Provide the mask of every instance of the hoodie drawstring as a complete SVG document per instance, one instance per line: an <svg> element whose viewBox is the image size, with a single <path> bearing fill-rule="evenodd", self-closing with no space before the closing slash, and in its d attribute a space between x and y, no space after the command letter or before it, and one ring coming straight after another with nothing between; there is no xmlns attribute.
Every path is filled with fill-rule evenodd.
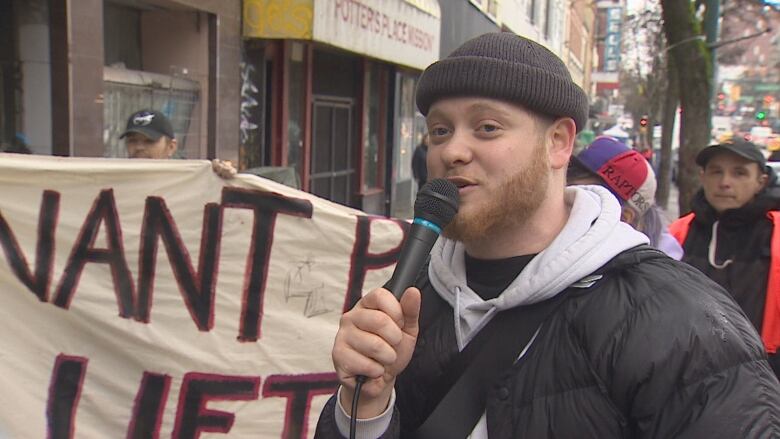
<svg viewBox="0 0 780 439"><path fill-rule="evenodd" d="M461 289L459 286L455 286L454 290L455 296L455 303L453 307L455 327L456 339L458 346L459 350L462 350L464 346L463 340L461 320L460 316L461 298Z"/></svg>
<svg viewBox="0 0 780 439"><path fill-rule="evenodd" d="M734 261L730 259L725 260L722 264L718 264L715 260L715 256L717 248L717 230L719 221L715 221L713 224L711 238L708 249L708 261L710 265L717 269L722 269L726 267Z"/></svg>

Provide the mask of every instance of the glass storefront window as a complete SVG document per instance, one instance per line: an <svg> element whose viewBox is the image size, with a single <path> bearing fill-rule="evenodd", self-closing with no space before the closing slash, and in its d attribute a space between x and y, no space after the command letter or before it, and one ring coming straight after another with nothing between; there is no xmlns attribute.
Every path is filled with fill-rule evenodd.
<svg viewBox="0 0 780 439"><path fill-rule="evenodd" d="M398 117L399 121L398 140L398 151L396 171L396 181L407 180L412 179L411 161L415 145L414 138L415 116L415 104L414 100L415 84L415 78L410 76L402 75L401 78L400 90L399 113Z"/></svg>
<svg viewBox="0 0 780 439"><path fill-rule="evenodd" d="M416 145L415 140L415 109L414 94L416 83L416 76L406 73L399 72L396 77L397 83L395 127L394 131L396 140L393 155L393 182L391 208L390 215L399 218L410 218L413 214L413 207L414 193L416 185L412 177L412 170L411 163L414 149Z"/></svg>
<svg viewBox="0 0 780 439"><path fill-rule="evenodd" d="M0 152L32 152L38 154L51 154L53 149L52 117L55 104L52 100L52 56L59 57L51 52L50 22L57 19L51 17L48 0L0 0L0 64Z"/></svg>
<svg viewBox="0 0 780 439"><path fill-rule="evenodd" d="M366 81L368 85L368 100L367 104L364 130L365 132L363 160L363 167L364 171L363 182L363 189L382 187L380 178L381 130L381 85L380 70L376 64L369 63L366 73Z"/></svg>
<svg viewBox="0 0 780 439"><path fill-rule="evenodd" d="M147 108L160 111L170 119L178 144L178 148L174 158L197 157L198 146L197 141L191 142L191 133L198 132L200 121L196 110L200 101L200 87L198 82L184 78L106 66L103 71L104 87L104 157L127 158L127 152L123 140L118 138L125 129L128 116L141 109ZM166 88L160 88L159 84L166 84Z"/></svg>
<svg viewBox="0 0 780 439"><path fill-rule="evenodd" d="M302 175L301 171L304 142L304 134L303 130L304 122L304 97L306 80L304 59L305 47L302 43L296 42L292 42L290 46L288 60L288 70L289 74L288 87L288 110L289 114L287 130L288 143L287 166L294 167L297 175Z"/></svg>

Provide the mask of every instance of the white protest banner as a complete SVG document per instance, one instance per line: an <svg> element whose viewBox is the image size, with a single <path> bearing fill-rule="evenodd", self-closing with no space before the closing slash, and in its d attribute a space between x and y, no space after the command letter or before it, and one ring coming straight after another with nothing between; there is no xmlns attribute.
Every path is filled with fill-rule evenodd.
<svg viewBox="0 0 780 439"><path fill-rule="evenodd" d="M312 438L319 412L337 384L329 354L341 313L364 292L384 283L390 274L408 226L404 221L371 216L255 176L241 175L225 181L212 172L210 162L63 158L0 153L0 438L196 438L201 437Z"/></svg>

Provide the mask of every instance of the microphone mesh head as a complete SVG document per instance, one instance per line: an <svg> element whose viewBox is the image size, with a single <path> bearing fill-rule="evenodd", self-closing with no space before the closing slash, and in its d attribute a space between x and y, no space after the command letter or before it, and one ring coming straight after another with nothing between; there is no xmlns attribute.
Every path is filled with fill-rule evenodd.
<svg viewBox="0 0 780 439"><path fill-rule="evenodd" d="M419 191L414 206L414 216L417 218L423 218L436 224L443 229L449 224L457 212L459 205L459 201L458 188L451 182L445 179L435 179L426 183Z"/></svg>

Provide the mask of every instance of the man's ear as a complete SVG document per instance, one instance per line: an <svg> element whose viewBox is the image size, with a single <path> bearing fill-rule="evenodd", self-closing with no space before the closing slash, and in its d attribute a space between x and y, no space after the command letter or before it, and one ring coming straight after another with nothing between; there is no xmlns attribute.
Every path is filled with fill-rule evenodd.
<svg viewBox="0 0 780 439"><path fill-rule="evenodd" d="M175 139L169 139L169 140L166 145L166 153L168 158L170 158L174 155L177 150L178 145L177 144L177 140Z"/></svg>
<svg viewBox="0 0 780 439"><path fill-rule="evenodd" d="M762 191L766 187L769 181L769 175L766 173L760 173L759 176L760 187Z"/></svg>
<svg viewBox="0 0 780 439"><path fill-rule="evenodd" d="M576 136L576 124L572 118L564 117L554 121L547 130L547 138L549 149L550 164L553 169L564 169L568 166L573 150L574 141Z"/></svg>

